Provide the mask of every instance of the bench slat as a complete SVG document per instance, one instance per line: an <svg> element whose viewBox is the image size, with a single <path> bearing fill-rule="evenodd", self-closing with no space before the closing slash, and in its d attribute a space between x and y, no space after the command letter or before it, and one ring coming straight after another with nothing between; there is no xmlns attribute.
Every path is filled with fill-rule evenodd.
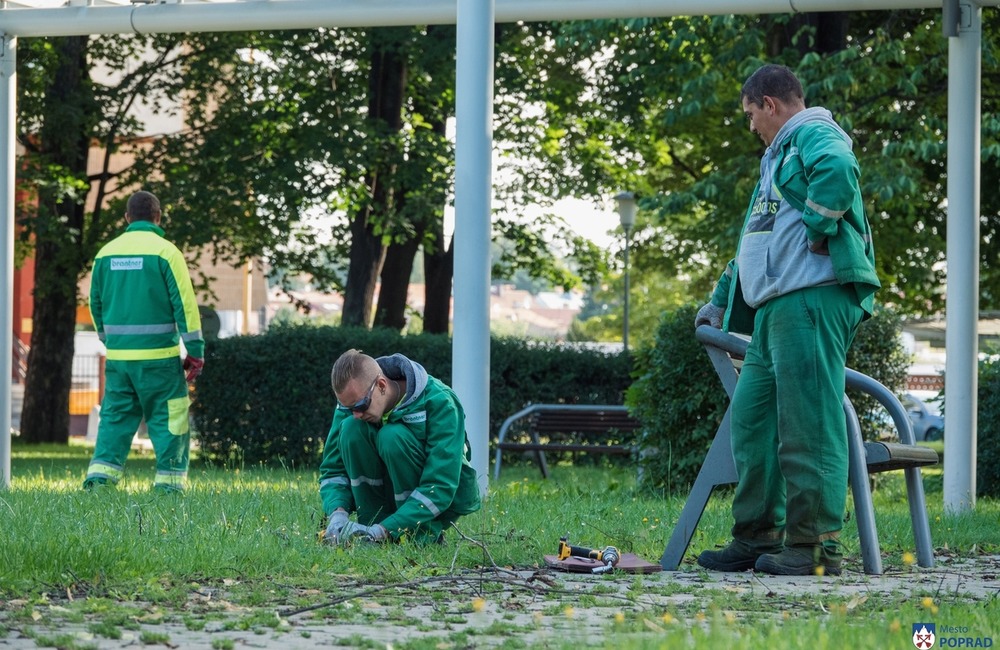
<svg viewBox="0 0 1000 650"><path fill-rule="evenodd" d="M933 465L939 462L938 454L935 450L921 446L897 443L870 442L864 442L867 468L869 473L875 473L915 467Z"/></svg>

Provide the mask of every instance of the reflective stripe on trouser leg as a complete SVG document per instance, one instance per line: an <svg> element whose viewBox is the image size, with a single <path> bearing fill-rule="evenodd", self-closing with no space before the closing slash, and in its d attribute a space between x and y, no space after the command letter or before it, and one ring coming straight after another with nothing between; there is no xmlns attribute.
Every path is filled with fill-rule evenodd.
<svg viewBox="0 0 1000 650"><path fill-rule="evenodd" d="M101 479L116 483L121 480L132 441L143 417L140 401L128 370L129 362L113 361L108 360L105 366L105 393L101 405L99 422L94 454L88 470L86 480Z"/></svg>
<svg viewBox="0 0 1000 650"><path fill-rule="evenodd" d="M147 431L156 456L156 473L153 486L170 489L181 490L186 488L189 462L190 434L188 415L190 403L187 384L179 357L157 360L127 362L137 391L146 421Z"/></svg>
<svg viewBox="0 0 1000 650"><path fill-rule="evenodd" d="M742 449L737 463L741 481L733 507L737 523L750 523L750 515L762 507L752 499L765 503L777 525L784 523L786 544L813 544L835 538L841 529L846 502L848 464L846 425L842 405L846 352L864 315L852 288L835 285L800 290L771 300L757 311L754 336L747 354L751 379L741 391L747 367L745 363L734 397L733 447ZM777 432L777 439L762 430L765 425ZM756 459L763 467L749 466Z"/></svg>
<svg viewBox="0 0 1000 650"><path fill-rule="evenodd" d="M367 525L381 521L397 510L392 496L393 488L383 461L378 455L375 441L380 432L377 428L357 418L344 421L339 438L341 455L346 472L351 484L351 490L360 523Z"/></svg>
<svg viewBox="0 0 1000 650"><path fill-rule="evenodd" d="M384 459L390 479L395 489L394 497L397 509L408 500L414 500L426 514L426 519L420 523L419 530L389 532L409 532L416 540L431 541L437 538L445 525L451 523L442 519L442 513L434 503L432 494L424 494L418 490L428 460L424 443L416 438L413 432L405 424L385 424L382 429L376 442L380 456Z"/></svg>

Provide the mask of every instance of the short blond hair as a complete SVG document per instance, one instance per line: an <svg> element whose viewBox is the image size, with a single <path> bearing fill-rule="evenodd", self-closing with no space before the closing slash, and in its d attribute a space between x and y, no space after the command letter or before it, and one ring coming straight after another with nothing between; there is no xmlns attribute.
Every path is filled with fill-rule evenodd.
<svg viewBox="0 0 1000 650"><path fill-rule="evenodd" d="M338 394L344 390L349 382L355 379L359 379L364 383L374 382L381 371L376 361L370 356L357 349L350 349L342 354L335 362L331 374L331 380L333 391Z"/></svg>

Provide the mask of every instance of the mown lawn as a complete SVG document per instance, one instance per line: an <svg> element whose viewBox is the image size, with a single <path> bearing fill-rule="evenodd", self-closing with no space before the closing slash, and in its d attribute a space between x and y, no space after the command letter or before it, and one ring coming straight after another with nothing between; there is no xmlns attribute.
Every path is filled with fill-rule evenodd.
<svg viewBox="0 0 1000 650"><path fill-rule="evenodd" d="M663 495L637 489L632 469L555 466L552 480L542 480L533 466L507 465L480 512L460 520L443 545L333 548L317 543L323 525L315 470L192 467L190 490L182 496L152 493L153 457L134 454L120 488L83 493L80 488L91 450L83 447L14 446L12 490L0 495L0 645L28 638L38 646L71 648L106 647L129 641L184 647L185 634L211 633L211 647L231 647L240 632L271 636L287 647L310 647L316 633L337 634L341 647L445 648L462 647L745 647L807 648L869 646L873 635L887 639L886 647L912 647L910 625L922 621L962 625L1000 637L1000 608L996 596L978 599L955 593L839 594L835 578L807 578L820 586L816 596L776 597L764 590L720 583L693 563L696 553L727 541L731 524L725 492L712 499L675 581L670 575L569 578L544 571L543 555L555 555L561 535L582 546L614 545L657 564L686 495ZM934 543L941 557L972 559L1000 555L1000 504L980 499L974 512L955 517L943 513L939 474L929 470L925 480ZM883 476L875 497L885 573L920 575L912 564L913 544L902 476ZM865 581L853 520L848 520L843 539L850 579Z"/></svg>

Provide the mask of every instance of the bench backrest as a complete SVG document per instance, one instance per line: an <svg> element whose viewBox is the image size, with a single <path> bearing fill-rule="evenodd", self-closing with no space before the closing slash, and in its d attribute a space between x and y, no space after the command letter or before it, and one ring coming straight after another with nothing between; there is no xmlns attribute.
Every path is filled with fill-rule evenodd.
<svg viewBox="0 0 1000 650"><path fill-rule="evenodd" d="M614 430L621 432L631 432L641 428L640 422L623 411L602 411L544 410L532 414L529 424L529 428L539 433L562 433L566 434L583 433L603 433Z"/></svg>

